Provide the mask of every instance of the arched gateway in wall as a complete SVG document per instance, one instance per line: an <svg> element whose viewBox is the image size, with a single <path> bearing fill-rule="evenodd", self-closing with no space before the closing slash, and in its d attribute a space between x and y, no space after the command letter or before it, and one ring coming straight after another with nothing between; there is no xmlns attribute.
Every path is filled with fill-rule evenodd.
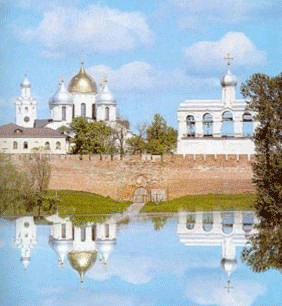
<svg viewBox="0 0 282 306"><path fill-rule="evenodd" d="M144 203L148 202L149 198L149 196L148 192L145 188L141 187L137 188L134 192L133 197L133 202L136 203Z"/></svg>

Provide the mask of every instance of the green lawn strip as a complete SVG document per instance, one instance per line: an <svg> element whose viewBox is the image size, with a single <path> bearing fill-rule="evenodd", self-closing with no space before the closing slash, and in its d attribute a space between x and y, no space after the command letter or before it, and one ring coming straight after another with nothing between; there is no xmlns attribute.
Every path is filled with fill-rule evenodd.
<svg viewBox="0 0 282 306"><path fill-rule="evenodd" d="M255 195L254 193L243 193L241 194L218 194L196 195L189 195L178 198L172 200L160 202L159 204L149 202L143 207L142 212L176 212L182 209L190 211L207 210L249 210L254 209Z"/></svg>
<svg viewBox="0 0 282 306"><path fill-rule="evenodd" d="M116 213L120 213L124 211L132 202L126 201L117 201L110 198L99 195L93 193L80 191L62 190L58 190L56 193L59 200L59 214L63 216L68 215L90 215L97 214L101 215Z"/></svg>

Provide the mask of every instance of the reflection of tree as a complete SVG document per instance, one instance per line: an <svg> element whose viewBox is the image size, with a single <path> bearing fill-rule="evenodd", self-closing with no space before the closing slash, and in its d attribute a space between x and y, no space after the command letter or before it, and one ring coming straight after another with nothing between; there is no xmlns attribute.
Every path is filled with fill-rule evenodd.
<svg viewBox="0 0 282 306"><path fill-rule="evenodd" d="M251 267L253 271L258 272L262 272L271 269L277 269L282 271L282 228L278 225L273 227L263 222L257 225L258 232L255 234L249 237L249 242L243 250L241 256L243 260ZM281 219L280 225L282 221Z"/></svg>
<svg viewBox="0 0 282 306"><path fill-rule="evenodd" d="M155 231L159 231L163 229L166 224L168 220L168 217L153 217L151 218L154 228Z"/></svg>

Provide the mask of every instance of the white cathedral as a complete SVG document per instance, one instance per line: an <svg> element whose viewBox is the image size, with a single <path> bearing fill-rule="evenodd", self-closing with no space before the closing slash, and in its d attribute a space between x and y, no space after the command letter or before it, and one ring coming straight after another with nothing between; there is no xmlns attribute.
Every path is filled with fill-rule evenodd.
<svg viewBox="0 0 282 306"><path fill-rule="evenodd" d="M251 137L258 124L254 119L254 112L248 109L248 102L244 100L240 100L236 99L236 89L237 81L235 77L231 72L231 58L229 53L226 58L228 67L226 72L221 81L221 98L217 100L187 100L180 103L177 113L178 127L177 154L188 155L227 154L234 154L238 155L245 154L249 156L255 153L255 148L254 143Z"/></svg>
<svg viewBox="0 0 282 306"><path fill-rule="evenodd" d="M74 117L83 117L88 120L103 121L107 123L110 127L115 127L121 124L118 119L117 110L117 104L108 87L108 83L106 79L102 81L98 89L94 79L86 72L83 61L79 71L71 80L66 88L63 78L60 80L57 91L49 100L50 119L37 120L37 102L36 98L32 96L31 84L26 75L20 86L22 92L15 102L16 110L16 124L10 123L0 127L0 151L8 153L28 153L37 148L42 148L50 153L57 154L62 154L68 152L68 147L64 135L56 129L62 126L69 127Z"/></svg>

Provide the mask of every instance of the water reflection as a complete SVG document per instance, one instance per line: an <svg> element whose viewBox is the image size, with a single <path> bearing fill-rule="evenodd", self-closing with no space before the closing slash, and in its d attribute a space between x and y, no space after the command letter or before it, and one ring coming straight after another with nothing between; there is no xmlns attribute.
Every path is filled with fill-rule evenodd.
<svg viewBox="0 0 282 306"><path fill-rule="evenodd" d="M48 306L77 305L152 306L177 305L256 306L261 305L258 301L262 297L265 305L279 304L282 294L273 295L271 289L280 286L281 278L272 271L265 275L252 274L248 268L240 262L240 253L247 240L259 231L252 226L257 222L254 212L181 212L173 216L150 216L142 214L135 220L124 225L117 216L102 218L100 222L90 220L90 216L84 224L79 225L68 217L62 217L57 214L48 217L40 224L32 217L22 217L12 222L2 222L0 237L1 242L7 238L14 225L13 240L18 248L14 250L6 244L2 244L0 251L0 260L6 263L0 274L6 278L4 290L0 293L0 305L33 305ZM84 281L84 290L79 290L79 281ZM19 292L17 296L13 295L15 290Z"/></svg>
<svg viewBox="0 0 282 306"><path fill-rule="evenodd" d="M187 246L221 246L221 266L223 270L227 275L227 281L226 288L229 292L232 287L231 282L231 275L237 268L236 247L245 245L249 234L250 236L255 231L253 227L255 218L255 212L201 212L195 213L183 212L178 214L177 232L180 242Z"/></svg>

